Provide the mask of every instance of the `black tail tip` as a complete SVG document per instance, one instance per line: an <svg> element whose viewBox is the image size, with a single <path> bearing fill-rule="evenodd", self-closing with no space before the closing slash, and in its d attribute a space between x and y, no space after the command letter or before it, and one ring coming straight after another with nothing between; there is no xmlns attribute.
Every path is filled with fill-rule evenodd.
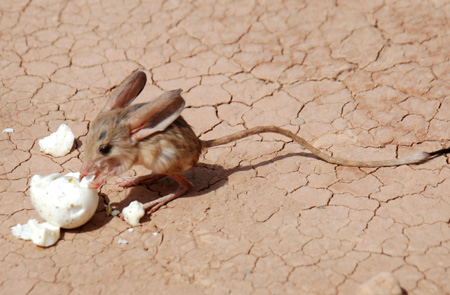
<svg viewBox="0 0 450 295"><path fill-rule="evenodd" d="M428 155L431 156L437 156L445 154L450 153L450 148L443 148L445 149L436 150L438 151L429 152Z"/></svg>

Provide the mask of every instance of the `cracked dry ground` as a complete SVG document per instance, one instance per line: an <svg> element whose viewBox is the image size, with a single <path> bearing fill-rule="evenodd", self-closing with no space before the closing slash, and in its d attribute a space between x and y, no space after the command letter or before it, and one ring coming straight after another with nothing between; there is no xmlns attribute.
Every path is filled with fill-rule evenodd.
<svg viewBox="0 0 450 295"><path fill-rule="evenodd" d="M136 69L144 69L150 80L137 101L144 102L167 90L181 88L188 105L182 114L204 140L259 125L277 125L292 131L333 155L356 159L388 159L449 146L450 131L450 3L444 0L422 1L356 0L340 1L138 1L0 1L0 128L13 127L14 133L1 133L0 202L0 294L181 294L354 294L358 286L380 272L391 271L407 294L448 294L450 290L450 167L445 155L424 164L390 168L368 169L339 167L316 159L285 138L274 135L253 136L230 145L210 149L201 157L201 163L185 175L196 186L188 195L160 208L131 233L127 224L115 217L105 217L104 201L121 210L133 199L144 202L176 190L176 182L165 178L152 185L120 189L112 178L101 190L102 197L93 219L82 228L64 231L62 239L55 246L45 249L12 237L10 226L38 217L29 199L29 183L31 175L80 170L88 126L100 110L110 89ZM71 127L77 139L73 152L58 159L41 153L36 141L54 131L63 122ZM145 173L142 168L126 174Z"/></svg>

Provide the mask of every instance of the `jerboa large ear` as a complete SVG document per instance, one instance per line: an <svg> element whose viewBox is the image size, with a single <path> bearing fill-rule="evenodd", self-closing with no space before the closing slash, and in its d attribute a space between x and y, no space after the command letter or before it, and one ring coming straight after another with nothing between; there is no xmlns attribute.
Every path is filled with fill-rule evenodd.
<svg viewBox="0 0 450 295"><path fill-rule="evenodd" d="M108 111L114 109L123 107L128 105L138 96L145 86L147 81L146 74L141 71L136 71L125 79L113 92L103 110Z"/></svg>
<svg viewBox="0 0 450 295"><path fill-rule="evenodd" d="M132 113L130 115L128 122L130 126L132 136L131 137L132 141L135 143L157 132L163 131L179 117L184 107L185 103L184 99L179 95L182 91L181 88L164 93L154 100L142 106Z"/></svg>

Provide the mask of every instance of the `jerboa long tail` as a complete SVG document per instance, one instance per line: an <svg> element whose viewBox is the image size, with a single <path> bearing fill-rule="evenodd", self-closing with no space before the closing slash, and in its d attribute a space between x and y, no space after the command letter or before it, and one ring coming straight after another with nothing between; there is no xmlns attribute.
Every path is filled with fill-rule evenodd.
<svg viewBox="0 0 450 295"><path fill-rule="evenodd" d="M379 167L396 166L408 164L416 164L425 162L433 158L450 152L450 147L432 152L420 152L410 157L398 159L375 161L363 161L344 159L336 157L330 156L308 143L307 141L288 130L283 129L276 126L261 126L237 132L217 139L202 141L202 148L207 148L225 144L253 135L263 133L275 133L283 135L290 138L312 153L315 156L329 163L345 166L356 167Z"/></svg>

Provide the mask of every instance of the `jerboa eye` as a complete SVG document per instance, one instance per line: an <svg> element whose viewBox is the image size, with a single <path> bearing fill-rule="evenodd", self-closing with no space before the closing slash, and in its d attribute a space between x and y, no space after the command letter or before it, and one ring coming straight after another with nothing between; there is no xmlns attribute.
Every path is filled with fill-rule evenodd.
<svg viewBox="0 0 450 295"><path fill-rule="evenodd" d="M103 155L107 155L111 150L112 146L108 144L104 144L106 145L101 145L99 148L99 152Z"/></svg>

